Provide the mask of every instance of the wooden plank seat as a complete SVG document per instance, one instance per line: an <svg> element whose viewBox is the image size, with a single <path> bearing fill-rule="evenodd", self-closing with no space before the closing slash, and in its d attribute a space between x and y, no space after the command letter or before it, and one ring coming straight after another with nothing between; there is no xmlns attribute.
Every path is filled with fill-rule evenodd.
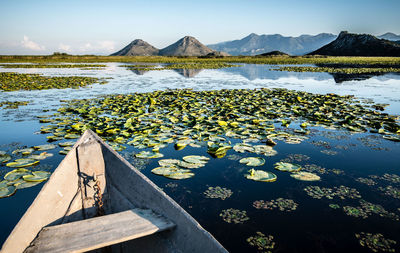
<svg viewBox="0 0 400 253"><path fill-rule="evenodd" d="M133 209L126 211L117 213L64 224L46 227L41 230L37 237L24 252L84 252L108 246L157 233L166 230L174 228L175 224L162 216L155 213L149 209Z"/></svg>

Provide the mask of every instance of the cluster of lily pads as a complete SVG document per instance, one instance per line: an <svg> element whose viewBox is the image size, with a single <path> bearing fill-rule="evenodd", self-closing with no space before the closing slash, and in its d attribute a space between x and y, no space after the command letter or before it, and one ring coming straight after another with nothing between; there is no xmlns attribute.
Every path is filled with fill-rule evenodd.
<svg viewBox="0 0 400 253"><path fill-rule="evenodd" d="M356 217L360 217L364 218L364 219L368 217L372 214L376 214L382 217L389 218L394 220L399 221L399 216L394 213L386 211L381 205L374 204L364 200L360 200L360 206L358 207L346 206L343 207L344 212L348 215Z"/></svg>
<svg viewBox="0 0 400 253"><path fill-rule="evenodd" d="M400 188L394 187L390 185L389 186L383 187L379 187L378 189L384 193L384 194L394 198L400 199Z"/></svg>
<svg viewBox="0 0 400 253"><path fill-rule="evenodd" d="M284 67L280 67L272 70L279 71L301 72L324 72L331 73L352 74L377 73L398 73L400 72L400 68L391 68L393 67L387 68L345 68L323 67L316 67L294 66L286 66Z"/></svg>
<svg viewBox="0 0 400 253"><path fill-rule="evenodd" d="M10 154L4 151L0 151L0 163L5 163L6 167L17 168L21 168L33 166L39 164L39 160L43 160L49 157L53 156L53 154L45 152L42 152L38 154L33 152L40 151L45 151L56 148L56 146L52 144L47 144L43 145L34 146L29 148L22 148L16 149ZM14 161L10 162L12 160L12 156L14 156Z"/></svg>
<svg viewBox="0 0 400 253"><path fill-rule="evenodd" d="M373 179L369 178L366 178L360 177L356 179L356 181L367 185L370 186L376 185L377 184Z"/></svg>
<svg viewBox="0 0 400 253"><path fill-rule="evenodd" d="M151 170L152 173L166 177L172 179L186 179L194 176L195 174L189 169L194 169L204 167L209 159L208 157L195 155L188 156L184 156L182 159L184 160L172 159L163 159L158 161L160 167L157 167ZM135 156L141 158L159 158L161 154L157 153L149 152L152 156L143 156L143 153L149 151L143 151Z"/></svg>
<svg viewBox="0 0 400 253"><path fill-rule="evenodd" d="M337 197L341 199L345 199L347 198L354 199L361 198L360 194L356 189L347 187L342 185L338 187L329 188L316 186L308 186L304 188L304 191L311 197L317 199L327 198L328 199L332 199L335 197Z"/></svg>
<svg viewBox="0 0 400 253"><path fill-rule="evenodd" d="M303 162L309 160L310 158L309 156L302 154L290 154L285 158L280 161L283 162L290 163L297 162Z"/></svg>
<svg viewBox="0 0 400 253"><path fill-rule="evenodd" d="M274 200L268 201L261 200L255 201L253 203L253 207L255 207L257 209L267 209L272 210L276 208L277 208L281 211L289 211L287 212L293 211L297 209L298 203L295 202L291 199L290 199L279 198Z"/></svg>
<svg viewBox="0 0 400 253"><path fill-rule="evenodd" d="M5 102L0 102L0 107L3 107L5 109L18 109L19 106L23 106L28 105L30 101L3 101Z"/></svg>
<svg viewBox="0 0 400 253"><path fill-rule="evenodd" d="M239 224L249 220L249 218L247 215L246 211L242 211L238 209L228 208L230 209L222 210L222 211L220 214L220 215L224 221L228 223L232 223Z"/></svg>
<svg viewBox="0 0 400 253"><path fill-rule="evenodd" d="M256 235L254 236L249 237L246 241L248 242L250 246L256 247L259 252L270 253L271 253L275 246L275 242L273 241L274 237L271 235L267 235L267 236L261 232L256 232Z"/></svg>
<svg viewBox="0 0 400 253"><path fill-rule="evenodd" d="M396 241L390 239L386 239L383 235L379 233L375 234L363 232L359 233L354 234L358 240L359 239L360 246L367 247L370 249L374 252L380 252L378 251L389 252L395 252L395 248L392 248L395 243L396 245Z"/></svg>
<svg viewBox="0 0 400 253"><path fill-rule="evenodd" d="M204 192L202 193L208 198L220 198L221 200L225 200L225 199L230 197L233 193L230 189L224 188L219 187L221 186L218 186L214 187L208 187L208 189Z"/></svg>
<svg viewBox="0 0 400 253"><path fill-rule="evenodd" d="M9 72L0 72L0 90L6 91L27 90L33 90L56 89L75 88L84 87L96 83L105 83L106 81L96 78L92 77L70 76L62 76L64 77L54 76L55 77L44 76L40 74L28 74Z"/></svg>
<svg viewBox="0 0 400 253"><path fill-rule="evenodd" d="M48 64L42 63L40 64L0 64L0 67L5 68L97 68L106 67L106 65L102 64Z"/></svg>
<svg viewBox="0 0 400 253"><path fill-rule="evenodd" d="M22 189L35 186L35 185L39 184L47 179L50 175L50 173L46 171L33 171L22 168L18 168L20 169L15 169L5 174L4 179L0 183L0 198L3 198L11 196L18 190L16 189Z"/></svg>
<svg viewBox="0 0 400 253"><path fill-rule="evenodd" d="M381 176L373 175L369 176L370 178L382 180L392 183L397 184L395 183L400 183L400 176L396 174L392 174L386 173Z"/></svg>

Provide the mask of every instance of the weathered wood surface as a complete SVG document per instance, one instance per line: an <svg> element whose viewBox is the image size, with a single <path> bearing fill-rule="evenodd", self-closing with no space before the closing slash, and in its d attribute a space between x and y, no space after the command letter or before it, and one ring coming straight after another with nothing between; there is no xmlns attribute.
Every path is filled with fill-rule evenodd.
<svg viewBox="0 0 400 253"><path fill-rule="evenodd" d="M36 239L26 251L27 253L36 252L83 252L96 249L126 241L150 235L155 233L174 228L174 223L148 209L133 209L127 211L65 224L54 226L44 228Z"/></svg>

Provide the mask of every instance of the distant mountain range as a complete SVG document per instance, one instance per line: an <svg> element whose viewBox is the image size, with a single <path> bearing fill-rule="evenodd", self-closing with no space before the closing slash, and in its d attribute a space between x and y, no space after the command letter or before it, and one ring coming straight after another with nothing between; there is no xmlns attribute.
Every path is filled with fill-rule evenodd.
<svg viewBox="0 0 400 253"><path fill-rule="evenodd" d="M151 55L170 56L205 56L210 55L211 57L220 55L227 56L228 54L222 52L218 52L209 48L200 42L195 38L190 36L186 36L174 43L162 49L158 49L146 42L142 40L138 39L133 41L121 50L110 55L115 56L147 56Z"/></svg>
<svg viewBox="0 0 400 253"><path fill-rule="evenodd" d="M366 34L355 34L342 31L335 40L330 43L309 54L311 55L318 55L341 56L400 56L400 44L395 42L384 39L380 39L372 35Z"/></svg>
<svg viewBox="0 0 400 253"><path fill-rule="evenodd" d="M323 33L316 35L303 35L296 37L286 37L279 34L269 35L258 35L253 33L239 40L223 42L206 46L193 37L186 36L169 46L162 49L158 49L143 40L137 39L133 41L125 47L112 55L131 56L147 56L151 55L174 56L197 56L216 57L232 55L257 55L264 56L290 54L289 55L319 54L350 55L360 55L369 56L376 55L397 56L396 49L388 49L400 44L400 36L389 32L376 37L368 34L359 35L346 33L349 35L340 37L340 41L337 40L342 33L338 36L327 33ZM339 46L336 51L327 51L326 45ZM342 40L345 36L346 40ZM323 48L324 50L318 51ZM329 43L336 42L333 44Z"/></svg>
<svg viewBox="0 0 400 253"><path fill-rule="evenodd" d="M322 33L314 36L312 35L302 35L298 37L287 37L279 34L267 35L258 35L253 33L239 40L228 41L210 45L207 46L215 50L226 52L232 55L256 55L266 53L273 51L280 51L292 55L302 55L313 51L329 43L335 39L337 35L326 33Z"/></svg>

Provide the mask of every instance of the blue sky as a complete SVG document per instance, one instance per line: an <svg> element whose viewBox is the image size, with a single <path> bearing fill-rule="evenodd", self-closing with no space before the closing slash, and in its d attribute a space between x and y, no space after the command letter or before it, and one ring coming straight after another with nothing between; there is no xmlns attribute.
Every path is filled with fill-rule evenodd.
<svg viewBox="0 0 400 253"><path fill-rule="evenodd" d="M194 36L205 44L209 44L242 38L253 32L259 34L274 34L279 33L286 36L297 36L303 34L317 34L323 32L338 34L342 30L358 33L367 33L378 35L388 32L400 33L400 0L337 0L333 1L321 0L249 0L245 1L227 0L178 1L172 0L161 1L149 0L145 1L105 0L35 0L0 0L0 54L48 54L57 51L79 54L108 54L120 49L131 41L140 38L159 48L165 47L186 35Z"/></svg>

